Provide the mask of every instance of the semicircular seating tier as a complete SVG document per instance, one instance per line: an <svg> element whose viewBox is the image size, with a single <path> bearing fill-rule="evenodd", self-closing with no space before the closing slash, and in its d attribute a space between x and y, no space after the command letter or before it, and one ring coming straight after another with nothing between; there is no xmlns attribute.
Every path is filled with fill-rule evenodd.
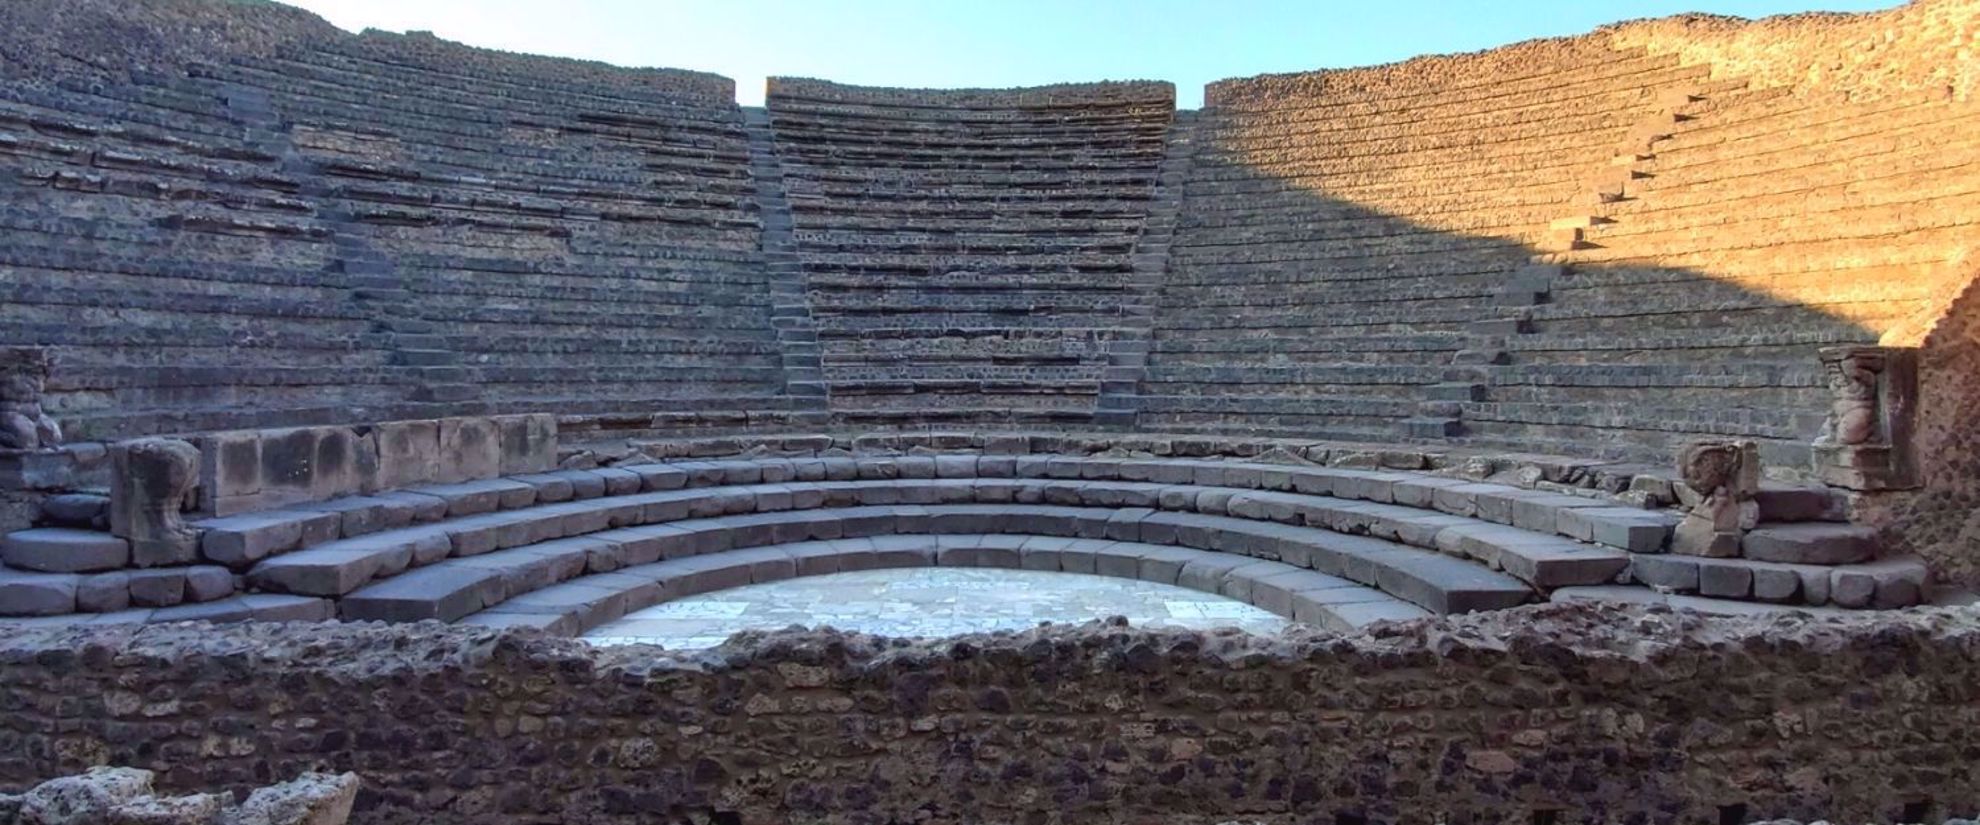
<svg viewBox="0 0 1980 825"><path fill-rule="evenodd" d="M801 79L771 78L766 102L793 222L794 265L802 272L831 410L840 421L909 424L949 421L1095 422L1105 385L1121 381L1145 350L1165 232L1162 204L1173 221L1173 183L1162 185L1174 109L1174 88L1168 83L1081 84L1016 90L911 90L856 87Z"/></svg>
<svg viewBox="0 0 1980 825"><path fill-rule="evenodd" d="M573 634L658 601L779 578L877 567L937 565L1022 568L1137 578L1241 598L1292 619L1336 627L1515 606L1551 597L1670 602L1719 611L1896 607L1921 601L1928 571L1915 557L1878 556L1872 530L1803 519L1837 511L1837 500L1824 488L1772 487L1759 499L1764 519L1785 521L1748 533L1749 558L1710 559L1668 554L1675 514L1630 506L1590 489L1576 493L1482 481L1454 473L1255 460L1285 454L1288 445L1197 441L1202 457L1115 457L1087 452L1032 452L1077 446L1056 436L950 434L928 437L724 439L717 449L745 446L759 458L653 460L642 453L612 467L527 473L379 492L197 521L197 558L159 565L110 534L74 528L38 528L9 534L0 545L0 609L41 622L128 622L288 618L525 624ZM655 442L652 452L693 451L692 443ZM1376 454L1336 447L1343 462ZM1300 452L1326 456L1327 448L1308 444Z"/></svg>
<svg viewBox="0 0 1980 825"><path fill-rule="evenodd" d="M726 77L479 50L423 34L349 33L280 5L163 0L132 17L111 0L22 0L0 8L0 483L0 614L108 621L331 615L534 623L571 633L643 603L748 580L884 563L1044 565L1272 595L1270 609L1339 626L1559 597L1686 601L1717 610L1896 606L1927 599L1925 567L1969 585L1980 377L1980 289L1973 280L1980 108L1943 20L1972 20L1973 2L1925 0L1889 12L1755 23L1684 17L1393 65L1220 80L1199 112L1177 112L1171 84L1138 80L1001 90L915 90L771 78L764 108L741 108ZM1807 48L1747 49L1751 36Z"/></svg>
<svg viewBox="0 0 1980 825"><path fill-rule="evenodd" d="M304 41L264 56L217 55L178 74L11 84L0 93L0 197L7 202L0 279L10 298L0 340L51 347L55 356L45 403L77 439L141 434L435 415L487 409L599 414L665 410L684 419L784 421L815 404L790 398L766 285L748 148L730 80L677 70L603 71L564 60L501 55L431 39L375 33Z"/></svg>

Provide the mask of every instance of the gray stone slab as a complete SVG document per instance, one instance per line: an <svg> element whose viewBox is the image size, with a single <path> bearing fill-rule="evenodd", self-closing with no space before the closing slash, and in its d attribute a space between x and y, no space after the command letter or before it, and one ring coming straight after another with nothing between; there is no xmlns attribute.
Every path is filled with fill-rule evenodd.
<svg viewBox="0 0 1980 825"><path fill-rule="evenodd" d="M129 582L132 603L137 606L158 608L175 606L186 600L186 568L154 568L132 572Z"/></svg>
<svg viewBox="0 0 1980 825"><path fill-rule="evenodd" d="M507 596L502 570L444 563L411 571L361 588L343 597L338 604L339 615L347 621L368 621L408 622L429 619L452 622L500 601Z"/></svg>
<svg viewBox="0 0 1980 825"><path fill-rule="evenodd" d="M1664 551L1678 518L1665 513L1624 507L1567 508L1559 513L1558 532L1571 538L1610 546L1636 553L1654 553Z"/></svg>
<svg viewBox="0 0 1980 825"><path fill-rule="evenodd" d="M37 573L0 568L0 616L44 616L75 613L77 604L77 592L82 576L71 573Z"/></svg>
<svg viewBox="0 0 1980 825"><path fill-rule="evenodd" d="M49 527L18 530L0 538L0 561L15 569L40 572L61 573L89 572L120 569L131 564L131 551L127 541L105 532L62 527Z"/></svg>
<svg viewBox="0 0 1980 825"><path fill-rule="evenodd" d="M404 499L380 496L353 496L322 502L295 505L289 509L335 513L340 519L339 535L346 537L360 536L384 530L401 528L413 523L418 509L413 503Z"/></svg>
<svg viewBox="0 0 1980 825"><path fill-rule="evenodd" d="M202 530L201 553L207 560L238 569L266 557L333 541L341 532L342 519L337 513L297 510L276 510L205 520L193 525Z"/></svg>

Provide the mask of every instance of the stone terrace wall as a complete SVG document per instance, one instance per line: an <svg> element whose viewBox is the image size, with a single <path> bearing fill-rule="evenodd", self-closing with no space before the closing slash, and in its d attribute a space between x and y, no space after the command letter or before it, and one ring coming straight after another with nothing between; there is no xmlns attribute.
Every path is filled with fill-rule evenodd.
<svg viewBox="0 0 1980 825"><path fill-rule="evenodd" d="M595 650L576 642L437 626L171 626L21 631L0 641L0 785L12 789L104 762L156 770L166 791L252 786L305 770L354 770L363 780L356 822L879 822L898 821L1127 822L1741 822L1784 816L1852 821L1934 821L1980 808L1967 732L1979 721L1980 625L1971 614L1935 610L1848 620L1730 620L1639 609L1550 606L1450 620L1387 626L1365 636L1195 634L1094 626L916 644L815 632L757 638L698 654L668 654L646 647Z"/></svg>

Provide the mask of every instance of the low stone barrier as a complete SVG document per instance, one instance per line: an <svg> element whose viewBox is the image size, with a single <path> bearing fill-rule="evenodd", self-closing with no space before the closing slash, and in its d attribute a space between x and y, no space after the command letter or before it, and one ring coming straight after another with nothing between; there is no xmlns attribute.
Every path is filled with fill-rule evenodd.
<svg viewBox="0 0 1980 825"><path fill-rule="evenodd" d="M0 787L15 790L98 763L154 768L168 791L255 785L308 770L355 771L364 780L354 816L361 822L1270 822L1743 822L1779 817L1844 821L1936 821L1980 809L1980 779L1968 741L1980 718L1980 616L1944 608L1845 618L1719 619L1661 609L1555 605L1400 624L1342 637L1297 628L1276 636L1141 630L1103 623L919 643L823 632L747 636L707 652L669 653L642 646L602 649L525 632L422 625L181 625L20 630L0 638Z"/></svg>

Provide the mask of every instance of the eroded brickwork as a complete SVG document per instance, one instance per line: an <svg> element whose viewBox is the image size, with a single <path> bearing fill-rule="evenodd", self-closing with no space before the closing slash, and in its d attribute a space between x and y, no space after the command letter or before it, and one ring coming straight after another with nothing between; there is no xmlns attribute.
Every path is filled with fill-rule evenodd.
<svg viewBox="0 0 1980 825"><path fill-rule="evenodd" d="M889 821L1458 822L1530 821L1533 811L1557 811L1561 820L1657 822L1828 816L1839 821L1888 821L1906 807L1956 815L1980 804L1965 733L1980 722L1972 691L1980 681L1980 624L1970 615L1940 611L1847 620L1708 620L1693 614L1557 606L1394 626L1369 636L1160 634L1097 625L923 645L826 634L779 635L691 656L435 626L303 626L106 628L16 633L0 644L0 776L11 789L102 762L159 770L164 790L251 786L309 769L357 771L364 783L355 820L371 823L529 821L885 822Z"/></svg>

